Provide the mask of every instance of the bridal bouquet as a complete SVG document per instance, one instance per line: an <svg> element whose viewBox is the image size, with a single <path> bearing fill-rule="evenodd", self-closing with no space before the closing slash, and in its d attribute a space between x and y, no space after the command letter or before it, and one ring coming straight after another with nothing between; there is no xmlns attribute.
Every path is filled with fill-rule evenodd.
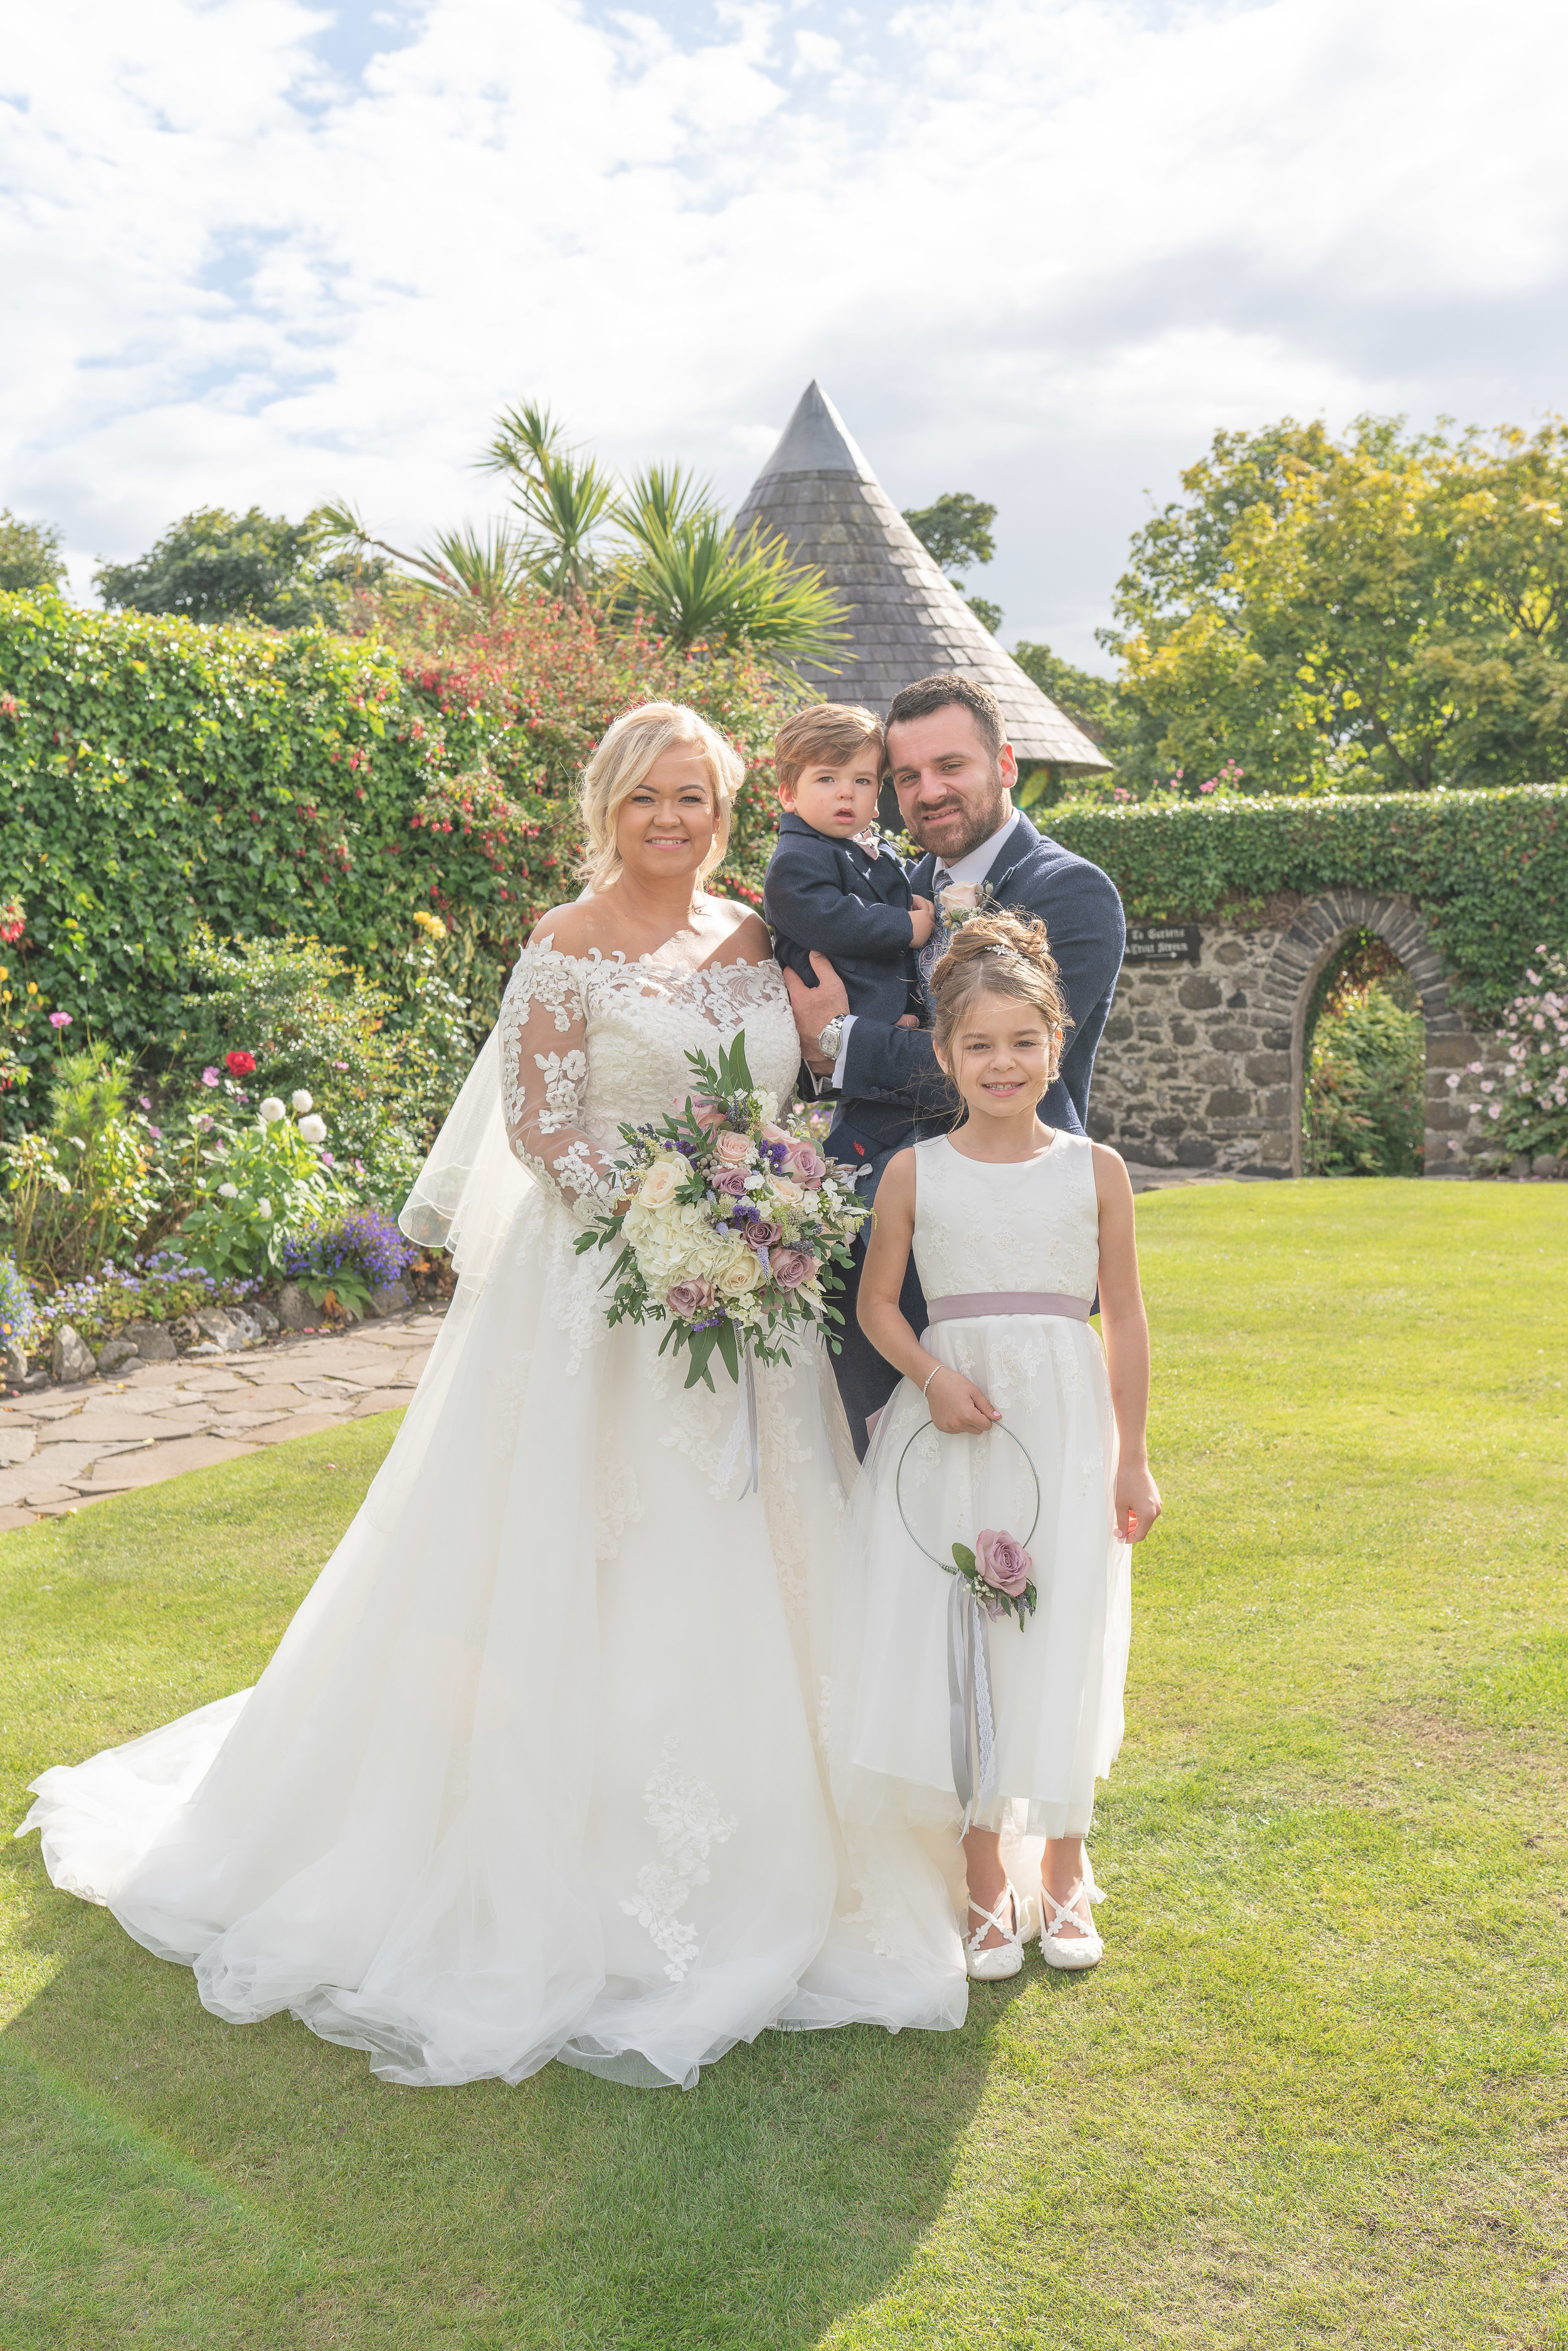
<svg viewBox="0 0 1568 2351"><path fill-rule="evenodd" d="M778 1101L751 1081L743 1033L712 1062L705 1054L687 1055L695 1083L682 1110L654 1123L623 1127L614 1199L577 1238L577 1250L620 1245L605 1283L615 1283L607 1321L667 1320L670 1327L659 1350L688 1351L687 1384L714 1384L709 1362L715 1351L738 1382L744 1349L767 1364L789 1361L790 1342L824 1332L843 1320L826 1294L850 1262L850 1241L871 1211L853 1196L856 1172L824 1159L809 1136L791 1135L777 1123Z"/></svg>

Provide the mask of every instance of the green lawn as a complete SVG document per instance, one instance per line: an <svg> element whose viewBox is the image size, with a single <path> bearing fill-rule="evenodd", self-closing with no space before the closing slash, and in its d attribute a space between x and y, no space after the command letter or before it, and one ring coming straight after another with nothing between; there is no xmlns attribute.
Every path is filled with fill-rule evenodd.
<svg viewBox="0 0 1568 2351"><path fill-rule="evenodd" d="M1094 1976L977 1988L963 2034L775 2036L734 2053L690 2095L632 2093L555 2066L525 2085L402 2094L287 2021L235 2031L202 2011L189 1975L148 1958L99 1912L52 1893L32 1841L6 1847L0 1981L0 2347L539 2346L1568 2346L1568 1637L1563 1310L1568 1295L1568 1193L1552 1186L1351 1183L1180 1190L1139 1202L1156 1349L1155 1462L1168 1516L1138 1560L1128 1739L1094 1840L1108 1957ZM378 1462L392 1425L371 1420L0 1539L6 1815L36 1770L131 1734L254 1677Z"/></svg>

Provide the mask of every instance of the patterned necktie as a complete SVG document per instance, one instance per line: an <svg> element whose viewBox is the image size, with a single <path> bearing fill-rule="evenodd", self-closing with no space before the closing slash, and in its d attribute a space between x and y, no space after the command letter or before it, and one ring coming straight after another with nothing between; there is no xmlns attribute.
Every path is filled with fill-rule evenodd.
<svg viewBox="0 0 1568 2351"><path fill-rule="evenodd" d="M943 894L954 878L945 865L938 863L933 875L932 893L937 913L930 937L923 947L917 951L916 965L925 1005L925 1019L928 1024L930 1018L930 987L931 975L950 942L951 933L943 918L942 910Z"/></svg>

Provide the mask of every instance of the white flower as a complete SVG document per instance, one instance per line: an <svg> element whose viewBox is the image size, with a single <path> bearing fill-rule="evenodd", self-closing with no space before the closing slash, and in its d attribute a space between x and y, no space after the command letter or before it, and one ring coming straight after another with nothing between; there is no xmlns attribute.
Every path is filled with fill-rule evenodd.
<svg viewBox="0 0 1568 2351"><path fill-rule="evenodd" d="M286 1114L285 1105L279 1097L270 1096L262 1100L258 1106L258 1113L263 1122L269 1125L282 1120Z"/></svg>
<svg viewBox="0 0 1568 2351"><path fill-rule="evenodd" d="M237 1197L237 1187L233 1182L226 1182L218 1186L218 1196L223 1198L231 1199Z"/></svg>
<svg viewBox="0 0 1568 2351"><path fill-rule="evenodd" d="M325 1141L327 1131L326 1122L318 1114L310 1114L301 1118L299 1124L300 1136L308 1144L319 1144Z"/></svg>
<svg viewBox="0 0 1568 2351"><path fill-rule="evenodd" d="M310 1112L313 1106L313 1098L308 1091L300 1089L294 1092L291 1097L291 1105L295 1112L301 1114Z"/></svg>
<svg viewBox="0 0 1568 2351"><path fill-rule="evenodd" d="M264 1220L270 1220L272 1214L272 1208L270 1201L265 1197L258 1200L257 1205L257 1214Z"/></svg>

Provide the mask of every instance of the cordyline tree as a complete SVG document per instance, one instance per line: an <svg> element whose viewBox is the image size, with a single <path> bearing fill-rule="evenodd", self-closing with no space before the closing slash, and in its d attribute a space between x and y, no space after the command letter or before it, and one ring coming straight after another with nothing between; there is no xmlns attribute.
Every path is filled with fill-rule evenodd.
<svg viewBox="0 0 1568 2351"><path fill-rule="evenodd" d="M1217 435L1207 456L1182 476L1185 494L1138 533L1115 602L1120 629L1101 638L1124 662L1121 687L1130 737L1118 755L1117 784L1135 787L1179 773L1190 779L1236 764L1248 791L1395 790L1531 782L1561 776L1568 760L1568 424L1554 419L1529 436L1520 430L1410 433L1402 421L1364 417L1336 440L1321 423Z"/></svg>
<svg viewBox="0 0 1568 2351"><path fill-rule="evenodd" d="M581 601L621 630L645 622L678 653L739 652L789 681L806 663L830 667L845 637L841 607L817 569L791 562L785 541L753 531L737 538L706 484L679 466L653 466L623 486L592 456L570 446L547 406L527 403L502 413L479 467L507 481L513 516L479 537L470 530L449 531L413 554L372 536L354 508L343 500L323 510L333 543L347 555L367 556L372 549L400 563L409 586L482 612L488 625L504 627L518 603L531 596Z"/></svg>

